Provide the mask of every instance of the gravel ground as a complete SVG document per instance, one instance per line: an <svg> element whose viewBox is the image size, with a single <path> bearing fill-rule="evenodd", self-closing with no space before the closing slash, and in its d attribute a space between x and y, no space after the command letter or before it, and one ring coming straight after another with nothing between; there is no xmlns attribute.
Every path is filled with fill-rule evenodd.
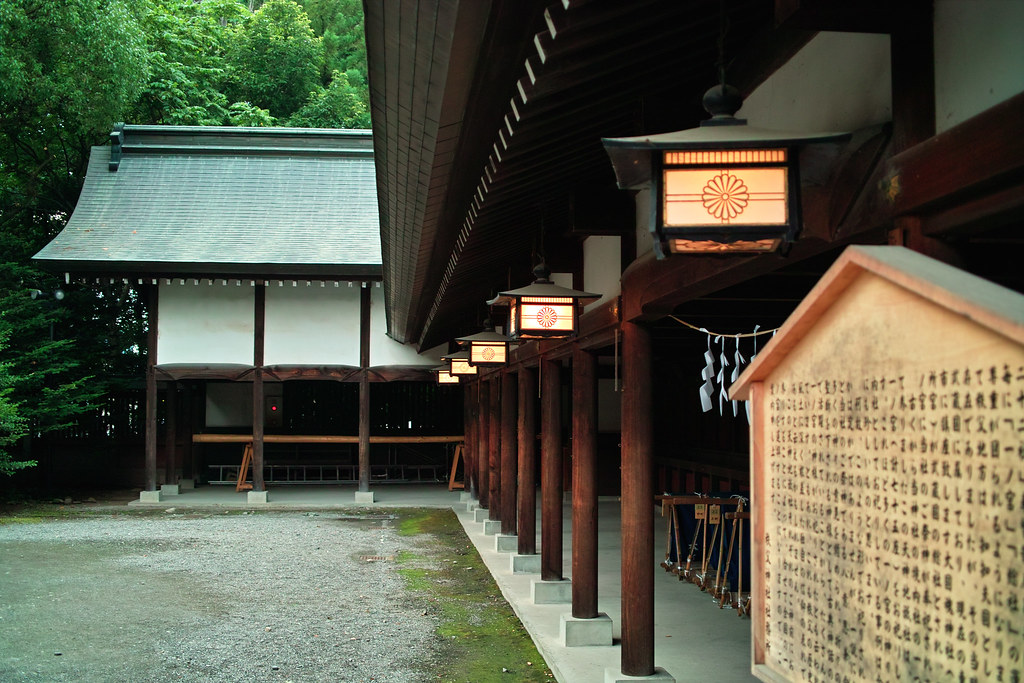
<svg viewBox="0 0 1024 683"><path fill-rule="evenodd" d="M436 634L436 618L407 592L393 560L412 541L398 535L390 518L357 519L334 512L161 514L129 515L0 526L0 681L293 681L369 681L392 682L436 680L443 649Z"/></svg>

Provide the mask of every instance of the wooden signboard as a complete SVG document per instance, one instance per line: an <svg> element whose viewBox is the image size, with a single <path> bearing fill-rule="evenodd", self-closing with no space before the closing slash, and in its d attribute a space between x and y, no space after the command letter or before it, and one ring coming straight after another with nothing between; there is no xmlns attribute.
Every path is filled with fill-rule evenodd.
<svg viewBox="0 0 1024 683"><path fill-rule="evenodd" d="M753 671L763 681L1024 681L1024 296L899 247L851 247L842 255L733 388L733 398L751 400L753 575Z"/></svg>

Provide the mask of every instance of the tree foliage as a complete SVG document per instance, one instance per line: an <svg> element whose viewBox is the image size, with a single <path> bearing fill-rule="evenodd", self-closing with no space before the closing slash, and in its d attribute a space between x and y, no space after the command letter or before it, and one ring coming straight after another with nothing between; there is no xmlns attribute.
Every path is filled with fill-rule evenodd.
<svg viewBox="0 0 1024 683"><path fill-rule="evenodd" d="M328 88L320 88L311 93L305 105L289 119L289 124L298 127L350 128L368 128L370 124L370 115L361 89L350 85L348 74L335 72Z"/></svg>
<svg viewBox="0 0 1024 683"><path fill-rule="evenodd" d="M299 109L309 96L319 85L319 66L323 60L322 40L312 32L308 18L302 8L290 0L270 0L246 20L244 27L237 34L235 42L229 54L233 99L237 101L247 101L270 112L275 117L282 118Z"/></svg>
<svg viewBox="0 0 1024 683"><path fill-rule="evenodd" d="M6 452L15 440L35 437L69 424L104 393L141 380L145 355L145 311L137 292L119 283L98 287L67 287L64 300L29 298L29 289L50 293L64 285L63 280L32 265L31 257L62 229L73 211L83 183L91 146L104 144L116 121L146 124L343 127L369 127L360 0L199 0L0 0L0 340L0 452ZM0 456L0 473L31 459Z"/></svg>

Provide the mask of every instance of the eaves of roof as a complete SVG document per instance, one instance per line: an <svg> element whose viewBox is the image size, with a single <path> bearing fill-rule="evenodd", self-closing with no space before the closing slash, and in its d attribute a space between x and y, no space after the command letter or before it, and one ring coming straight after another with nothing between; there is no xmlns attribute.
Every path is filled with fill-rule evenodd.
<svg viewBox="0 0 1024 683"><path fill-rule="evenodd" d="M34 257L41 265L57 271L139 276L150 274L362 278L379 276L381 257L370 131L338 131L294 129L247 129L163 126L125 126L112 134L113 145L92 148L85 184L75 210L64 230Z"/></svg>
<svg viewBox="0 0 1024 683"><path fill-rule="evenodd" d="M442 7L458 16L467 3L407 0L387 3L367 3L367 39L384 253L384 277L389 299L388 320L392 335L427 347L445 340L478 313L483 300L497 289L529 282L508 282L510 270L527 278L541 223L572 225L571 199L577 191L616 193L614 177L600 138L659 132L696 125L703 116L699 104L702 92L715 82L720 2L681 3L676 0L638 0L629 3L535 0L494 3L476 50L452 48L453 38L444 31L459 22L443 24L423 7ZM772 27L772 3L744 0L731 3L726 46L734 55ZM451 97L444 74L473 74L464 101ZM651 121L647 109L677 113L672 120Z"/></svg>

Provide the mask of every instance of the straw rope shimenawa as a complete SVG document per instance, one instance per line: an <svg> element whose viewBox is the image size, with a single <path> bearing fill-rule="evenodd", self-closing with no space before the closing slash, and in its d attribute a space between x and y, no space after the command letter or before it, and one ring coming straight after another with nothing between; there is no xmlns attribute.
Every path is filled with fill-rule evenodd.
<svg viewBox="0 0 1024 683"><path fill-rule="evenodd" d="M669 318L689 328L706 334L712 337L735 338L743 338L759 336L767 334L773 334L781 328L776 328L761 330L757 330L753 332L730 334L714 332L697 326L687 322L671 314Z"/></svg>

